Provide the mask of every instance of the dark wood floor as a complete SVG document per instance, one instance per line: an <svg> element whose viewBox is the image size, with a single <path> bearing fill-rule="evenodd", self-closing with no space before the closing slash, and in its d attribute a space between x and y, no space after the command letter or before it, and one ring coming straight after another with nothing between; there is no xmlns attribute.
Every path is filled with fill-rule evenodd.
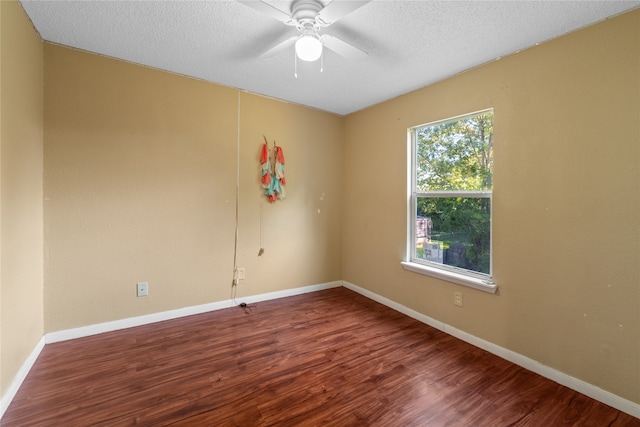
<svg viewBox="0 0 640 427"><path fill-rule="evenodd" d="M1 422L3 427L33 426L439 426L640 426L640 420L557 384L343 288L339 288L260 303L246 311L238 307L45 346Z"/></svg>

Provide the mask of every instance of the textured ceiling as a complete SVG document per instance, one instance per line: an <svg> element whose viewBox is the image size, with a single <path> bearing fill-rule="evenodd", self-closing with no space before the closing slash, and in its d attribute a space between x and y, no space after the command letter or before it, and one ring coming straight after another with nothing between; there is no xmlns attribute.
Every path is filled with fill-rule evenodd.
<svg viewBox="0 0 640 427"><path fill-rule="evenodd" d="M294 76L294 47L268 58L259 55L286 38L297 34L297 30L234 0L200 1L44 1L22 0L22 5L44 40L237 88L343 115L356 111L438 81L455 74L640 6L640 0L620 1L373 1L357 9L321 32L336 36L369 53L364 60L348 60L325 48L323 72L319 61L311 63L298 62L298 77ZM291 1L266 1L289 15Z"/></svg>

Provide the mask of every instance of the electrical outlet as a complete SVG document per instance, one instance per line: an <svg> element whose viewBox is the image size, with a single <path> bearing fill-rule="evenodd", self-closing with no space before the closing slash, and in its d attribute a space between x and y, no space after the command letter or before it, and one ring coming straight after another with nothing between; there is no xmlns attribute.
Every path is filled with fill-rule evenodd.
<svg viewBox="0 0 640 427"><path fill-rule="evenodd" d="M137 297L149 296L148 295L148 282L138 282L137 285Z"/></svg>
<svg viewBox="0 0 640 427"><path fill-rule="evenodd" d="M462 292L454 292L454 304L457 306L462 307L463 305L463 297Z"/></svg>
<svg viewBox="0 0 640 427"><path fill-rule="evenodd" d="M237 279L240 280L245 280L245 268L242 267L237 269Z"/></svg>

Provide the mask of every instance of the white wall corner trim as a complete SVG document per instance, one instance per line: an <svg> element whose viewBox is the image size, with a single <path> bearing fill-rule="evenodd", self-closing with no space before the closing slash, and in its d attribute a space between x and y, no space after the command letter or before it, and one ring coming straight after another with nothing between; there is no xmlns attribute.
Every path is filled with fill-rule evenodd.
<svg viewBox="0 0 640 427"><path fill-rule="evenodd" d="M45 345L45 340L43 336L38 342L25 361L17 373L7 391L0 399L0 421L21 386Z"/></svg>
<svg viewBox="0 0 640 427"><path fill-rule="evenodd" d="M640 404L628 400L579 379L575 378L532 359L477 337L425 315L384 297L346 281L343 281L343 286L384 305L426 324L500 357L551 380L635 417L640 419Z"/></svg>

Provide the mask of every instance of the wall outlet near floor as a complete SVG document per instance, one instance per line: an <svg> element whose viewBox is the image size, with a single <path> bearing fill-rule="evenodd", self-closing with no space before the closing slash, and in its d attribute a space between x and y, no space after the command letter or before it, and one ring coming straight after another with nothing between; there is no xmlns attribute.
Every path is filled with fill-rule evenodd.
<svg viewBox="0 0 640 427"><path fill-rule="evenodd" d="M457 306L462 307L463 305L463 297L462 292L454 292L454 304Z"/></svg>
<svg viewBox="0 0 640 427"><path fill-rule="evenodd" d="M149 296L148 295L148 282L138 282L137 285L137 297Z"/></svg>

